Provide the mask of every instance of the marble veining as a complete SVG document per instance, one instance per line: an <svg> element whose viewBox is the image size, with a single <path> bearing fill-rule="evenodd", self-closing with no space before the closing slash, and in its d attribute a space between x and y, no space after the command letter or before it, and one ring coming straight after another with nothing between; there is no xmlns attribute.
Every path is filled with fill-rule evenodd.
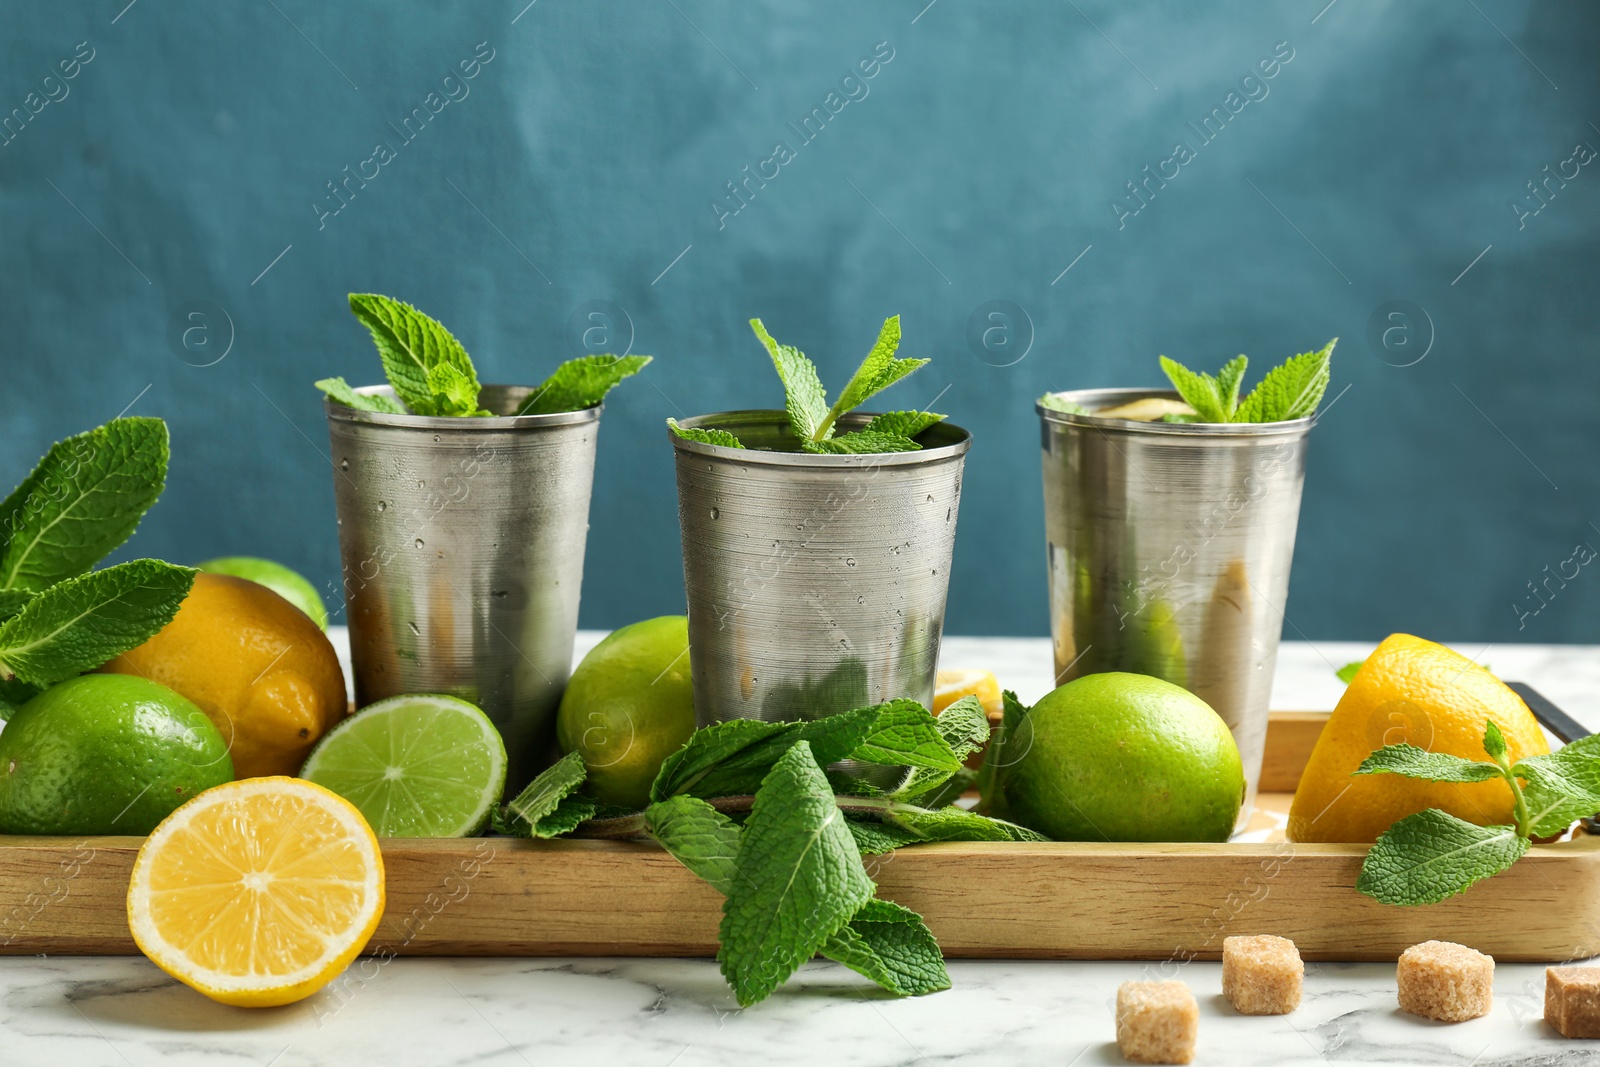
<svg viewBox="0 0 1600 1067"><path fill-rule="evenodd" d="M217 1005L167 978L142 958L0 958L0 1067L186 1067L191 1064L333 1067L370 1063L405 1065L645 1065L649 1067L823 1063L844 1067L955 1063L998 1066L1121 1064L1114 1042L1113 997L1120 980L1173 976L1153 964L1133 962L950 961L953 990L924 998L893 999L837 964L814 961L764 1004L739 1010L712 961L643 959L400 959L350 970L340 982L297 1006L253 1011ZM1398 1012L1392 964L1309 964L1304 1003L1289 1017L1239 1017L1221 997L1220 965L1194 961L1175 970L1196 992L1202 1015L1197 1063L1240 1066L1324 1063L1600 1066L1600 1042L1566 1041L1542 1023L1543 966L1501 964L1496 970L1496 1006L1488 1017L1457 1025L1437 1024ZM1502 646L1474 653L1502 675L1531 683L1592 728L1600 722L1600 649L1570 646ZM1370 651L1370 643L1284 644L1273 704L1300 709L1330 708L1341 690L1331 670ZM943 661L950 665L991 667L1027 701L1051 687L1047 640L948 638ZM599 637L582 634L579 654Z"/></svg>

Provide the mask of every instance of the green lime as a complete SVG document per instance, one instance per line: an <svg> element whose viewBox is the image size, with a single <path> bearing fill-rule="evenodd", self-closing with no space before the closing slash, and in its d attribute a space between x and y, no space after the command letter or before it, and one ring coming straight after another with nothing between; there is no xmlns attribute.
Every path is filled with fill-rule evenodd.
<svg viewBox="0 0 1600 1067"><path fill-rule="evenodd" d="M562 699L557 718L557 736L563 753L579 751L588 769L588 789L603 803L635 810L647 805L649 789L664 758L683 745L694 731L696 725L686 616L663 616L616 629L587 654L574 671Z"/></svg>
<svg viewBox="0 0 1600 1067"><path fill-rule="evenodd" d="M315 586L299 573L278 562L256 557L234 556L214 559L198 564L198 569L204 572L236 577L255 582L272 590L309 616L320 628L327 630L328 614L324 603Z"/></svg>
<svg viewBox="0 0 1600 1067"><path fill-rule="evenodd" d="M74 678L49 688L16 710L0 735L0 834L147 834L177 807L203 790L233 780L234 773L226 742L208 717L196 705L174 691L136 675L95 674Z"/></svg>
<svg viewBox="0 0 1600 1067"><path fill-rule="evenodd" d="M505 789L506 753L500 734L484 712L468 702L446 695L403 695L373 703L343 721L322 738L302 767L300 777L329 789L355 804L379 837L465 837L481 831Z"/></svg>
<svg viewBox="0 0 1600 1067"><path fill-rule="evenodd" d="M1244 796L1245 784L1239 752L1227 725L1206 703L1178 686L1150 676L1125 673L1087 675L1059 687L1036 703L1004 751L1009 767L1000 769L1005 816L1057 840L1128 841L1224 841L1230 836Z"/></svg>

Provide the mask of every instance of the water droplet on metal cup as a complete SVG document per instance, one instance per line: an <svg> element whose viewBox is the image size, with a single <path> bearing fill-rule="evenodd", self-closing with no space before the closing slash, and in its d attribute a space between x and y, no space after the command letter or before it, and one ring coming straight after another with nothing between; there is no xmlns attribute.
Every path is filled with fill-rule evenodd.
<svg viewBox="0 0 1600 1067"><path fill-rule="evenodd" d="M844 561L846 566L850 568L855 568L857 565L857 560L853 557L846 557Z"/></svg>
<svg viewBox="0 0 1600 1067"><path fill-rule="evenodd" d="M385 511L387 507L386 501L380 499L377 503L376 510L380 512Z"/></svg>
<svg viewBox="0 0 1600 1067"><path fill-rule="evenodd" d="M718 508L712 507L709 512L711 520L717 520L721 516Z"/></svg>
<svg viewBox="0 0 1600 1067"><path fill-rule="evenodd" d="M349 462L347 458L341 460L340 466L342 471L348 471L349 467Z"/></svg>
<svg viewBox="0 0 1600 1067"><path fill-rule="evenodd" d="M416 548L420 549L424 547L424 540L420 537L415 539L414 544Z"/></svg>
<svg viewBox="0 0 1600 1067"><path fill-rule="evenodd" d="M415 622L413 621L407 623L409 629L415 635L420 636L420 630Z"/></svg>

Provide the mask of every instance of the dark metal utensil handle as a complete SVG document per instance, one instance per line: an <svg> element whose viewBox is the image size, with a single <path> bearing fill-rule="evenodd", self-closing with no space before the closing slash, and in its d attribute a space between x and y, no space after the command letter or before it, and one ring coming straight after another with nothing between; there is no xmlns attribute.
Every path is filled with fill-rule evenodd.
<svg viewBox="0 0 1600 1067"><path fill-rule="evenodd" d="M1590 731L1529 685L1519 682L1505 683L1522 698L1539 722L1565 743L1571 743L1590 735Z"/></svg>

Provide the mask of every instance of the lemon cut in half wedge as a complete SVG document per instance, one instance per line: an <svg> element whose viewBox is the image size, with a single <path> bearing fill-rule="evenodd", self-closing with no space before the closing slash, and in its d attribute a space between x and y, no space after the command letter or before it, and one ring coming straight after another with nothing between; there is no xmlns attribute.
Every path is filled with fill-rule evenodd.
<svg viewBox="0 0 1600 1067"><path fill-rule="evenodd" d="M204 791L174 811L150 834L136 857L127 902L131 933L142 952L165 972L219 1002L243 1006L281 1006L310 996L340 974L365 946L376 928L384 907L384 873L377 840L359 811L345 799L315 784L286 776L238 780Z"/></svg>

